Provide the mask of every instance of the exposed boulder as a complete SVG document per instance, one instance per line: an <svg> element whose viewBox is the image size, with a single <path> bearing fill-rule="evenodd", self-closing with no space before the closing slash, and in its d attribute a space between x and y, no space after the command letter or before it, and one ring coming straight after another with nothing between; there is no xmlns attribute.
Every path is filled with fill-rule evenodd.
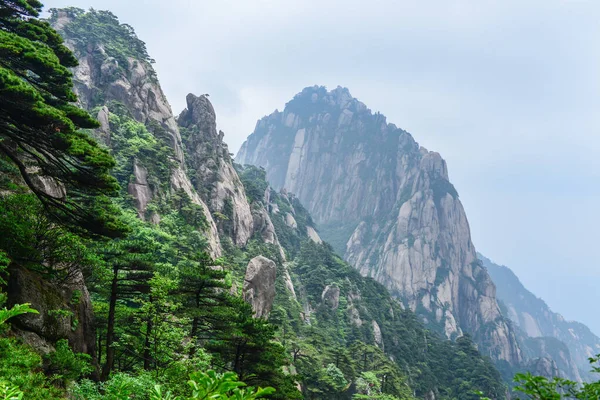
<svg viewBox="0 0 600 400"><path fill-rule="evenodd" d="M290 293L293 299L297 301L297 298L295 290L287 265L284 265L284 277L285 285L287 289Z"/></svg>
<svg viewBox="0 0 600 400"><path fill-rule="evenodd" d="M258 234L262 239L266 243L272 244L277 246L282 260L286 259L284 251L278 240L275 228L267 211L261 204L253 203L252 211L254 232Z"/></svg>
<svg viewBox="0 0 600 400"><path fill-rule="evenodd" d="M243 288L243 296L244 300L251 304L256 318L267 318L272 308L275 294L276 265L274 261L262 256L258 256L249 261L246 271Z"/></svg>
<svg viewBox="0 0 600 400"><path fill-rule="evenodd" d="M291 213L286 213L285 218L286 225L292 228L296 229L298 226L296 221L294 217Z"/></svg>

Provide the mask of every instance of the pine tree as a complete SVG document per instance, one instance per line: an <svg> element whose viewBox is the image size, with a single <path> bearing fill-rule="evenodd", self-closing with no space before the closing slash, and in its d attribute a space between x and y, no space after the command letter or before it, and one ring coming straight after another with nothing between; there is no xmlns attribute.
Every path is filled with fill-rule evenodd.
<svg viewBox="0 0 600 400"><path fill-rule="evenodd" d="M77 61L58 35L47 22L37 19L43 5L36 0L0 0L0 158L16 167L24 183L40 200L48 213L53 219L80 231L112 236L120 234L123 229L110 208L110 203L106 195L116 194L118 187L117 182L109 173L115 162L106 149L101 148L93 138L78 129L98 127L98 123L74 104L77 99L72 89L72 74L68 69L77 66ZM54 191L45 190L48 183L55 187Z"/></svg>

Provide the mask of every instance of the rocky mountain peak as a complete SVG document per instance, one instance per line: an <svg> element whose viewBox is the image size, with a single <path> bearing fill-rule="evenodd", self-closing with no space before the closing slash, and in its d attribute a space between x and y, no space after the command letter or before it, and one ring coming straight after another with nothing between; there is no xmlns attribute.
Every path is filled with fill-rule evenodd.
<svg viewBox="0 0 600 400"><path fill-rule="evenodd" d="M187 108L181 112L177 119L179 125L186 128L189 128L195 125L198 126L199 130L208 134L212 134L217 132L216 123L216 114L213 105L205 95L197 96L191 93L186 96Z"/></svg>
<svg viewBox="0 0 600 400"><path fill-rule="evenodd" d="M470 332L491 357L517 364L521 361L521 353L513 331L501 314L495 295L495 288L485 270L478 263L467 219L456 190L448 179L448 167L440 154L420 147L409 133L388 122L382 114L374 113L342 87L329 91L320 85L306 88L287 103L283 112L277 112L260 120L236 157L239 163L265 167L268 180L278 189L284 188L297 195L318 223L323 239L333 244L349 263L355 266L363 275L374 277L426 321L451 339Z"/></svg>

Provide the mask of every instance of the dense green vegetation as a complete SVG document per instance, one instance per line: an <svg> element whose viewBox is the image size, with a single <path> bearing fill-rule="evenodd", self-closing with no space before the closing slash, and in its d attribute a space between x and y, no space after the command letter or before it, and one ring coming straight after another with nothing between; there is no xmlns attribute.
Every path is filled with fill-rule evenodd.
<svg viewBox="0 0 600 400"><path fill-rule="evenodd" d="M100 45L107 54L117 60L119 70L124 73L129 66L128 57L150 62L154 62L148 54L145 43L137 38L133 28L129 25L119 23L118 18L109 11L92 10L86 11L75 7L71 7L60 10L73 20L65 28L70 37L75 38L75 47L86 54L89 48L95 50ZM50 9L51 16L50 21L55 21L58 17L58 10Z"/></svg>
<svg viewBox="0 0 600 400"><path fill-rule="evenodd" d="M72 90L71 74L68 68L77 65L76 59L62 43L62 38L52 29L48 23L32 17L38 16L42 4L34 0L22 1L1 1L0 26L0 155L0 169L5 184L9 184L16 175L40 201L44 206L46 213L54 220L80 231L112 235L119 234L122 228L115 219L106 196L114 193L117 189L116 181L108 173L114 165L114 159L90 137L77 129L97 127L97 123L85 112L72 104L76 97ZM52 177L54 187L60 185L69 195L65 196L61 189L54 194L41 189L45 182L39 176Z"/></svg>
<svg viewBox="0 0 600 400"><path fill-rule="evenodd" d="M278 244L266 243L258 232L243 247L235 246L227 235L222 237L223 256L215 260L209 255L207 237L208 221L203 208L182 190L174 190L169 183L175 164L172 145L155 124L138 122L124 103L96 101L92 113L105 105L109 108L110 143L98 144L94 139L95 121L71 104L75 99L68 70L76 61L47 23L35 19L42 6L35 0L0 1L9 12L0 14L0 56L3 62L0 68L0 305L0 399L229 399L368 399L391 400L422 398L434 394L436 399L477 399L480 394L496 400L504 397L506 389L490 360L480 355L468 335L451 342L424 328L411 311L404 309L378 282L365 278L336 255L330 245L313 243L306 232L315 225L307 211L293 195L269 189L264 169L236 166L253 211L267 209L286 257L281 254ZM120 24L112 13L71 9L51 12L54 20L64 11L73 21L64 27L82 53L100 47L118 63L118 72L126 76L132 60L151 62L144 46L130 27ZM253 308L240 298L247 263L259 254L277 262L276 298L268 320L253 318ZM135 167L144 168L152 196L145 210L139 212L127 189L135 180ZM65 194L54 198L34 183L36 175ZM24 53L32 63L25 65L16 62ZM444 186L439 191L452 194L452 188ZM296 226L285 219L293 215Z"/></svg>
<svg viewBox="0 0 600 400"><path fill-rule="evenodd" d="M85 112L72 106L71 73L66 69L77 63L48 24L35 19L41 6L36 0L4 2L1 17L2 50L1 115L2 175L0 205L2 280L0 285L8 290L0 299L12 306L0 312L3 334L0 338L0 386L5 396L32 398L130 398L129 394L144 398L202 398L210 392L223 398L297 398L299 394L292 379L281 368L288 362L282 346L273 341L275 327L263 320L253 319L251 306L229 291L232 281L228 267L208 256L204 230L207 226L203 210L184 193L171 190L167 184L172 166L170 149L144 125L134 120L123 105L111 104L111 148L103 148L87 133L76 129L98 126ZM160 214L160 223L151 224L138 218L126 190L136 161L148 166L151 187L157 194L148 212ZM132 44L109 28L119 24L109 13L85 13L70 9L92 36L98 32L90 24L109 30L97 40L116 37L114 52ZM30 296L36 302L38 330L33 341L8 328L5 321L32 310L26 305L13 305L14 299ZM30 182L29 170L36 162L39 174L67 193L66 200L48 196L47 192ZM136 41L127 56L145 56L145 49ZM237 377L255 386L272 386L276 389L242 389ZM94 326L90 325L87 292L89 288L95 315ZM29 52L30 64L12 62L24 50ZM33 284L44 298L37 300L23 282ZM15 326L31 328L31 319L15 319ZM224 375L198 372L211 368L228 372ZM78 285L84 277L88 288L71 290ZM80 346L87 354L74 352L72 346ZM89 210L83 207L89 199L94 208ZM110 202L105 194L117 196ZM20 108L4 106L18 104Z"/></svg>

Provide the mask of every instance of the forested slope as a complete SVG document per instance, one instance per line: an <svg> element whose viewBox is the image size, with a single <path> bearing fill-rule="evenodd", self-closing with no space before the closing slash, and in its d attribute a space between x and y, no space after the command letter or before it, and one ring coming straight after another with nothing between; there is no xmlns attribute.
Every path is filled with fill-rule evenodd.
<svg viewBox="0 0 600 400"><path fill-rule="evenodd" d="M233 164L222 135L216 128L216 114L207 97L188 95L187 109L175 118L159 84L143 42L110 12L71 9L53 10L50 21L80 62L64 63L64 86L72 87L66 66L72 69L77 104L97 118L97 123L70 105L75 95L65 97L62 125L45 124L37 129L54 146L63 136L71 146L65 158L72 166L83 153L83 169L86 179L106 181L103 192L89 190L90 209L68 208L92 219L64 219L39 199L49 195L59 206L69 204L74 189L86 187L80 178L68 182L52 168L39 168L33 141L18 143L2 131L2 143L14 145L15 153L1 152L0 229L2 301L9 309L0 313L0 386L5 392L14 387L30 399L88 398L200 398L200 387L230 378L203 374L207 370L232 371L248 385L275 387L269 398L476 399L475 389L494 399L504 398L506 389L489 358L482 357L467 335L452 343L428 330L375 280L363 277L336 255L320 238L310 215L293 194L271 189L263 169ZM16 6L9 22L38 25ZM2 107L3 128L14 115ZM38 35L29 39L48 51ZM20 162L27 164L29 176L17 168ZM53 35L58 51L68 54ZM18 28L10 38L21 41ZM31 311L17 305L26 303L36 312ZM234 397L232 386L224 392Z"/></svg>

